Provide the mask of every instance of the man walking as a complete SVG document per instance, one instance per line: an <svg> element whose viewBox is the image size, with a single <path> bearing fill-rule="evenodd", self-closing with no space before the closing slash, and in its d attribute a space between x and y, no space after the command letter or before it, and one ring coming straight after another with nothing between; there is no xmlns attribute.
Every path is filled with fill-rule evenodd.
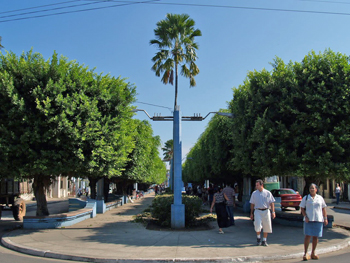
<svg viewBox="0 0 350 263"><path fill-rule="evenodd" d="M223 190L224 195L228 198L226 202L226 209L229 219L230 226L231 225L235 225L234 218L235 197L235 192L232 187L228 184Z"/></svg>
<svg viewBox="0 0 350 263"><path fill-rule="evenodd" d="M268 233L272 233L271 214L273 219L275 218L275 213L274 204L275 200L273 196L270 191L266 190L263 185L263 181L259 179L256 182L256 190L252 194L250 201L251 207L250 205L251 210L250 217L254 222L254 227L257 234L257 245L268 246L267 241L267 237ZM263 228L263 239L261 243L261 231ZM269 207L271 207L271 213L270 212Z"/></svg>

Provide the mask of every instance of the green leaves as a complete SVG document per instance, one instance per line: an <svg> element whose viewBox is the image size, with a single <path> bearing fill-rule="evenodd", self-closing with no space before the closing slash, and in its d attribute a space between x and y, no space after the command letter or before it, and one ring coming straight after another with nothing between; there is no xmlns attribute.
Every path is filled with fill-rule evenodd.
<svg viewBox="0 0 350 263"><path fill-rule="evenodd" d="M154 63L151 70L155 71L156 76L161 77L161 81L165 84L172 83L173 85L172 76L173 71L175 71L175 107L177 104L177 83L178 67L180 64L181 70L181 75L190 78L190 87L197 85L194 78L199 72L199 70L195 63L197 59L196 49L198 49L198 44L194 42L195 37L201 36L201 31L194 28L195 22L186 14L167 14L166 19L162 20L157 23L157 27L154 31L156 38L150 41L150 45L155 45L159 50L152 59Z"/></svg>
<svg viewBox="0 0 350 263"><path fill-rule="evenodd" d="M349 127L349 109L347 101L349 97L349 63L347 56L327 50L322 54L311 52L300 62L285 64L279 57L273 62L273 71L250 72L244 84L234 91L234 99L230 104L230 108L235 115L234 124L238 129L234 131L234 146L236 154L233 161L235 167L244 170L246 174L255 174L261 176L269 176L274 174L311 176L316 175L320 177L329 176L348 177L349 165L348 141Z"/></svg>
<svg viewBox="0 0 350 263"><path fill-rule="evenodd" d="M271 64L273 68L270 72L265 69L258 71L249 72L243 84L233 91L233 98L229 105L229 111L234 114L234 118L223 127L214 117L189 154L193 160L187 160L184 166L184 177L186 181L201 181L205 179L225 181L230 181L237 174L262 177L277 175L300 176L321 180L329 177L348 180L350 169L350 108L349 104L350 94L350 72L349 57L329 50L318 54L312 51L300 62L292 62L285 64L280 58L276 58Z"/></svg>
<svg viewBox="0 0 350 263"><path fill-rule="evenodd" d="M164 182L166 178L166 168L159 155L158 149L160 145L160 140L158 136L154 137L153 132L151 126L148 121L133 120L135 132L133 138L135 145L133 149L130 153L128 157L128 161L122 174L123 178L127 180L142 183L147 183L151 184L153 183L160 184Z"/></svg>
<svg viewBox="0 0 350 263"><path fill-rule="evenodd" d="M41 54L31 51L18 57L14 53L0 54L0 114L1 118L0 123L1 134L0 139L1 147L0 174L6 174L10 173L30 176L37 173L48 177L63 174L74 174L78 176L105 176L109 177L120 175L134 146L133 135L134 128L130 104L134 101L135 87L120 78L115 78L108 75L99 75L74 61L69 61L64 57L59 57L55 52L51 59L45 61Z"/></svg>

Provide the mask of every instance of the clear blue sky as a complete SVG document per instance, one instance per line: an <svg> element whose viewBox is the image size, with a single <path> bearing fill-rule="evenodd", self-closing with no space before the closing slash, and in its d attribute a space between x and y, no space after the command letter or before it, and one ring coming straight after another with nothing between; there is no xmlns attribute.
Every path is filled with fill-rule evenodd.
<svg viewBox="0 0 350 263"><path fill-rule="evenodd" d="M200 113L203 117L209 112L227 108L227 102L233 99L232 89L243 83L248 71L254 70L271 69L270 63L277 56L286 61L300 61L310 51L322 52L327 48L350 55L350 36L349 32L350 16L350 1L302 0L197 0L122 1L80 1L58 0L51 1L37 0L0 0L0 34L4 51L8 50L18 54L31 49L43 54L45 58L50 58L55 50L59 54L95 69L97 73L105 72L117 77L121 76L137 86L137 107L145 110L150 114L171 115L171 111L165 108L152 106L143 103L151 104L172 108L174 103L174 86L164 85L151 69L152 63L151 59L156 52L156 48L149 45L149 41L154 38L154 30L158 21L164 18L167 13L187 13L196 23L196 27L202 31L202 37L196 38L199 45L197 64L201 73L196 77L197 87L189 88L189 80L180 76L178 103L184 116L188 116ZM182 122L183 157L187 154L207 125L209 118L202 122ZM172 138L172 122L151 122L155 136L159 134L163 143ZM50 14L76 11L103 7L95 10L55 15ZM146 115L138 112L135 118L146 119ZM15 20L35 16L44 16L30 19ZM56 8L45 13L37 11ZM28 9L43 5L50 5L45 7ZM79 5L75 7L60 9L58 8ZM58 5L51 5L56 3L65 3ZM19 9L25 10L10 12ZM29 14L17 16L22 13Z"/></svg>

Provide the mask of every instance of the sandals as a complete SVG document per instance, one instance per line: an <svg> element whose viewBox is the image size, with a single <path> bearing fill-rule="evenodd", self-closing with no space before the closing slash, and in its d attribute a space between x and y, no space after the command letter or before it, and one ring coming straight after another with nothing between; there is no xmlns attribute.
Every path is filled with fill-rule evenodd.
<svg viewBox="0 0 350 263"><path fill-rule="evenodd" d="M219 234L223 234L225 233L221 230L220 229Z"/></svg>
<svg viewBox="0 0 350 263"><path fill-rule="evenodd" d="M310 258L310 256L307 254L306 253L303 257L303 261L308 261ZM311 259L318 260L319 258L319 256L314 254L311 254L311 258Z"/></svg>

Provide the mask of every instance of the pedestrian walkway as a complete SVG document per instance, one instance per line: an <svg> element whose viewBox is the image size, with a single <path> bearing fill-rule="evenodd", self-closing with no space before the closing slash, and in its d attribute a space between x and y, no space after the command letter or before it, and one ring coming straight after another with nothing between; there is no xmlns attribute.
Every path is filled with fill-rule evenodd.
<svg viewBox="0 0 350 263"><path fill-rule="evenodd" d="M96 218L89 219L68 228L40 230L27 230L21 229L13 231L3 237L2 242L5 246L24 253L51 258L96 262L168 262L172 261L191 262L254 262L292 258L302 259L304 238L302 228L296 227L287 227L274 223L273 228L273 233L268 236L269 247L255 246L256 236L252 223L247 214L236 211L235 218L236 226L224 229L225 234L219 234L216 222L212 223L214 228L210 230L194 231L160 231L148 230L141 224L132 222L133 216L148 208L155 194L150 194L144 198L109 211L104 214L98 214ZM324 234L319 243L317 251L319 255L347 247L350 243L350 232L342 228L324 229Z"/></svg>

